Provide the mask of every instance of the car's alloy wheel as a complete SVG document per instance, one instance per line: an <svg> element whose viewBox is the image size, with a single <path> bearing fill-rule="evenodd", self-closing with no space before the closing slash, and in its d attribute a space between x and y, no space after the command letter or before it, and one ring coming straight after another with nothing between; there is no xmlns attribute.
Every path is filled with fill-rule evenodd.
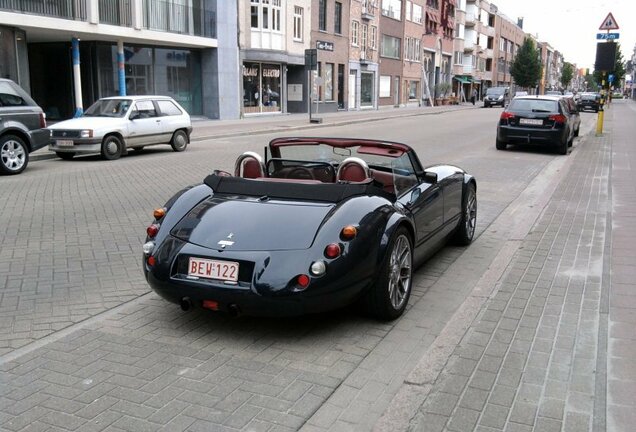
<svg viewBox="0 0 636 432"><path fill-rule="evenodd" d="M26 167L29 160L29 156L27 148L24 142L20 137L13 135L6 135L0 138L0 171L6 174L12 175L21 173Z"/></svg>
<svg viewBox="0 0 636 432"><path fill-rule="evenodd" d="M455 240L457 244L465 246L471 243L473 239L476 227L477 209L477 199L475 185L471 183L472 184L467 185L465 191L462 201L462 216L455 235Z"/></svg>
<svg viewBox="0 0 636 432"><path fill-rule="evenodd" d="M410 296L412 281L412 261L413 257L411 240L406 229L402 227L397 229L388 247L377 281L368 294L367 299L367 306L370 313L377 318L383 320L390 320L398 318L404 312Z"/></svg>
<svg viewBox="0 0 636 432"><path fill-rule="evenodd" d="M109 160L113 160L117 159L121 156L123 149L123 145L121 140L117 136L111 135L106 137L105 137L102 143L101 154L104 159Z"/></svg>
<svg viewBox="0 0 636 432"><path fill-rule="evenodd" d="M185 132L181 130L178 130L174 132L171 142L172 149L176 152L181 152L185 150L188 144L188 138Z"/></svg>

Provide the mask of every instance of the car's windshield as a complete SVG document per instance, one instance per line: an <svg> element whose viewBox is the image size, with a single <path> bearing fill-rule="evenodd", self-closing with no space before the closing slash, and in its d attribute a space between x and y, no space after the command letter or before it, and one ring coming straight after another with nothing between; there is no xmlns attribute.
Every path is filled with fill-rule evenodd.
<svg viewBox="0 0 636 432"><path fill-rule="evenodd" d="M86 117L124 117L132 104L131 99L103 99L96 102L87 109L83 115Z"/></svg>
<svg viewBox="0 0 636 432"><path fill-rule="evenodd" d="M489 95L500 95L504 93L504 89L502 88L488 88L486 94Z"/></svg>
<svg viewBox="0 0 636 432"><path fill-rule="evenodd" d="M508 108L508 111L522 111L545 112L558 112L557 101L552 100L536 99L513 99Z"/></svg>

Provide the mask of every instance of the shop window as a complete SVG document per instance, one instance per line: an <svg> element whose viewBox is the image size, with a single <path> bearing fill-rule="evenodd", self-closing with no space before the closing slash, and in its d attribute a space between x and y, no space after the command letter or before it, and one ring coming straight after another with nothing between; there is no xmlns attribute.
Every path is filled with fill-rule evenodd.
<svg viewBox="0 0 636 432"><path fill-rule="evenodd" d="M326 101L330 101L334 100L334 63L326 63L325 65L323 78L324 86L324 98Z"/></svg>

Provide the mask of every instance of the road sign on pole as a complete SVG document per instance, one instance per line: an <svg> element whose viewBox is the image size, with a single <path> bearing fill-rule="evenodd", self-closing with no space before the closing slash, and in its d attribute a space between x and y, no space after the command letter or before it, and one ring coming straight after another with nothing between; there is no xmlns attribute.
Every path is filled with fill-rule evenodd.
<svg viewBox="0 0 636 432"><path fill-rule="evenodd" d="M611 12L610 12L604 20L599 28L599 30L617 30L620 28L619 27Z"/></svg>
<svg viewBox="0 0 636 432"><path fill-rule="evenodd" d="M609 33L597 33L596 38L596 39L603 40L614 40L619 39L619 33L611 33L607 32Z"/></svg>

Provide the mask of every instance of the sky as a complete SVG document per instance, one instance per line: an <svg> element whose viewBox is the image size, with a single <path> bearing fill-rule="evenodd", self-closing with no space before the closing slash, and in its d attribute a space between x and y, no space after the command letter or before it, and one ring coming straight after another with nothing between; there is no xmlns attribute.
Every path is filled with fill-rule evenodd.
<svg viewBox="0 0 636 432"><path fill-rule="evenodd" d="M607 15L611 12L620 29L610 31L619 33L619 41L624 60L630 60L636 41L636 0L497 0L489 0L491 4L496 5L501 12L511 19L516 22L518 17L524 17L523 28L525 32L537 35L540 41L548 42L552 47L563 54L565 61L576 64L578 68L588 68L593 69L596 53L597 33L608 33L599 29Z"/></svg>

